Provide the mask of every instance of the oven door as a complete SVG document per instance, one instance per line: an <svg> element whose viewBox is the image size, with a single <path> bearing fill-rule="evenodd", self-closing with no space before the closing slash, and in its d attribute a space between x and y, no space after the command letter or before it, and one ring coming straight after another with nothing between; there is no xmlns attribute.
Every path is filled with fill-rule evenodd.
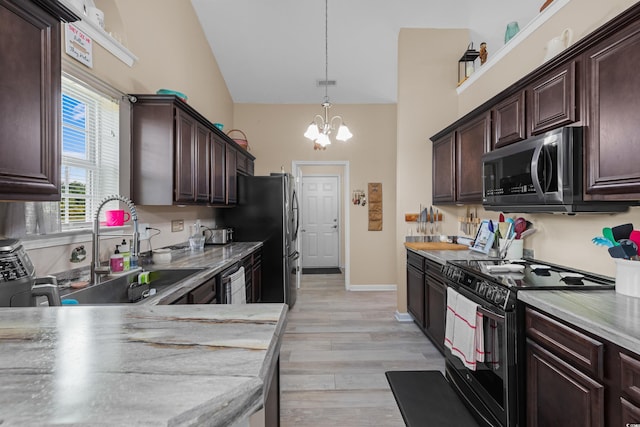
<svg viewBox="0 0 640 427"><path fill-rule="evenodd" d="M482 314L485 355L483 362L477 361L475 371L466 368L460 359L452 354L450 350L446 349L447 374L460 395L473 410L491 426L516 426L517 408L517 393L515 377L516 370L514 358L516 349L515 342L515 312L500 313L496 310L479 307L478 311ZM462 294L478 303L478 297L474 298L466 292L458 290Z"/></svg>

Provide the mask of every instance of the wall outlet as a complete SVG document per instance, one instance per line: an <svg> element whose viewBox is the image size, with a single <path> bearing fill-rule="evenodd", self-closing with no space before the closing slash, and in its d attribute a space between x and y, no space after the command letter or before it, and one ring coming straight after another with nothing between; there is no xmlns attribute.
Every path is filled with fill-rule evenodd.
<svg viewBox="0 0 640 427"><path fill-rule="evenodd" d="M534 256L534 250L532 249L523 249L523 257L526 258L535 259Z"/></svg>
<svg viewBox="0 0 640 427"><path fill-rule="evenodd" d="M171 231L174 232L179 232L184 230L184 220L180 219L181 220L172 220L171 223Z"/></svg>
<svg viewBox="0 0 640 427"><path fill-rule="evenodd" d="M149 223L141 223L138 225L139 235L139 239L142 240L146 240L150 238L149 231L151 230L147 230L147 227L149 227Z"/></svg>

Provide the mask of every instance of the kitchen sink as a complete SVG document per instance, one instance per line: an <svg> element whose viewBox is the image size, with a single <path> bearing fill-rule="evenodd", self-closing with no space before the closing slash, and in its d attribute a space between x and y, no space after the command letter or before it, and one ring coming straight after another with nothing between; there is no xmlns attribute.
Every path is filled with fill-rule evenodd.
<svg viewBox="0 0 640 427"><path fill-rule="evenodd" d="M130 284L136 282L140 272L136 271L129 274L117 277L61 296L62 301L67 300L75 300L80 304L91 305L114 304L126 304L138 302L130 300L130 294L129 290ZM201 269L161 269L149 272L149 289L154 289L159 292L186 279L203 270Z"/></svg>

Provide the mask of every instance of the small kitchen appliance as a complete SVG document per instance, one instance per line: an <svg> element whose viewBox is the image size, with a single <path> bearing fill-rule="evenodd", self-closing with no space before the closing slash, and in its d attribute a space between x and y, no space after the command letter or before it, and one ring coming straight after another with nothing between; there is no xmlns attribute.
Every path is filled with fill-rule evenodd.
<svg viewBox="0 0 640 427"><path fill-rule="evenodd" d="M36 278L34 267L20 241L16 239L0 238L0 307L21 307L36 306L36 296L46 296L50 306L61 305L56 278L51 276Z"/></svg>
<svg viewBox="0 0 640 427"><path fill-rule="evenodd" d="M233 241L233 228L217 228L215 229L206 229L204 235L205 233L205 245L222 245L230 243Z"/></svg>
<svg viewBox="0 0 640 427"><path fill-rule="evenodd" d="M523 306L517 303L517 292L523 290L603 290L614 289L615 283L611 279L543 262L528 259L507 261L493 259L450 261L441 270L449 287L479 306L477 310L482 316L482 326L485 351L492 356L477 362L475 370L468 369L448 347L445 351L446 366L445 370L447 379L468 407L476 414L476 418L484 420L487 425L505 427L524 425L524 412L521 400L525 390L520 389L525 380L524 361L519 359L524 353Z"/></svg>

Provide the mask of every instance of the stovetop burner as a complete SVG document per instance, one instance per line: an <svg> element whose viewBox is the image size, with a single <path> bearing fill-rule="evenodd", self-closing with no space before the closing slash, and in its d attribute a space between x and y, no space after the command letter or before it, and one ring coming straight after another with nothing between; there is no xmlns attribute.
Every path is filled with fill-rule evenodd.
<svg viewBox="0 0 640 427"><path fill-rule="evenodd" d="M611 279L580 271L535 260L471 260L467 261L452 261L451 264L468 272L484 276L499 284L516 290L520 289L571 290L614 289L614 283Z"/></svg>

